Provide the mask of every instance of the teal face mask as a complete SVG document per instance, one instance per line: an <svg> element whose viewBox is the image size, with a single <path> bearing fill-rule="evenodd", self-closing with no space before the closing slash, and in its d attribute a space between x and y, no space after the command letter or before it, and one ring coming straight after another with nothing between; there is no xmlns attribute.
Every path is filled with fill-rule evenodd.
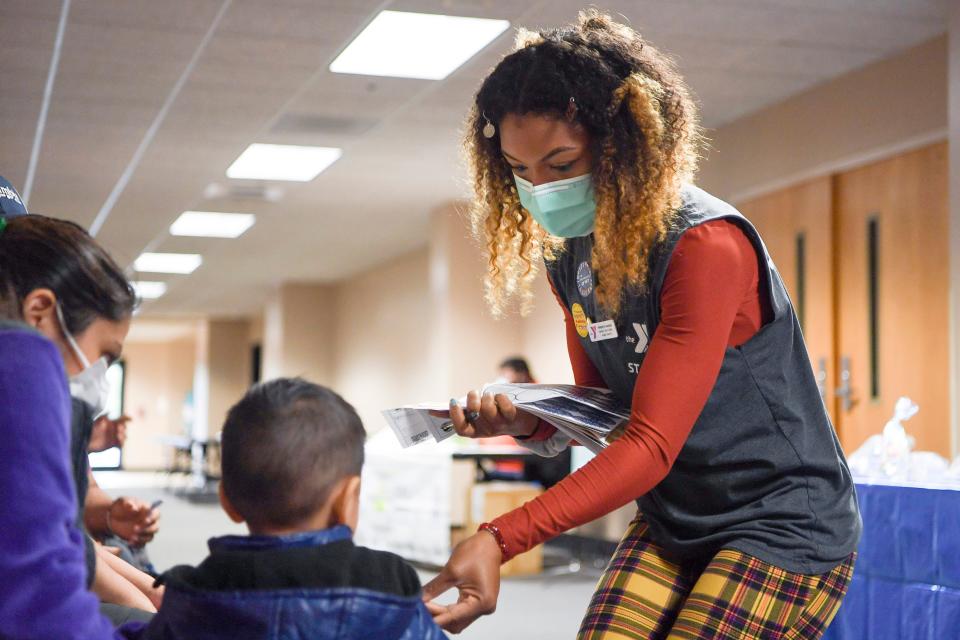
<svg viewBox="0 0 960 640"><path fill-rule="evenodd" d="M518 176L514 175L520 201L538 223L551 235L564 238L570 238L588 235L593 231L596 206L592 184L591 173L576 177L547 183L535 186L530 182Z"/></svg>

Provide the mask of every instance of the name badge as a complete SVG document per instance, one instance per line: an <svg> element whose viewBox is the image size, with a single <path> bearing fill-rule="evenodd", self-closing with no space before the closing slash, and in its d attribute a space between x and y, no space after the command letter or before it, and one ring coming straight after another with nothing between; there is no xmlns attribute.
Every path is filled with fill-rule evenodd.
<svg viewBox="0 0 960 640"><path fill-rule="evenodd" d="M618 337L617 327L612 319L605 320L607 321L590 324L588 328L589 335L591 342L596 342L610 339Z"/></svg>

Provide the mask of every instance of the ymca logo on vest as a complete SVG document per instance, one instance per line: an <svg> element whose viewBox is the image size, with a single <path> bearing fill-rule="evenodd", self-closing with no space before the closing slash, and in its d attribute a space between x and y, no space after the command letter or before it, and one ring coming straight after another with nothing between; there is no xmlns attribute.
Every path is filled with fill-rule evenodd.
<svg viewBox="0 0 960 640"><path fill-rule="evenodd" d="M645 323L632 323L637 336L636 338L629 336L625 338L628 343L635 343L635 353L643 353L648 349L649 339L648 330Z"/></svg>
<svg viewBox="0 0 960 640"><path fill-rule="evenodd" d="M576 278L577 287L580 294L585 297L589 296L592 293L594 285L592 270L589 261L582 261L577 269Z"/></svg>

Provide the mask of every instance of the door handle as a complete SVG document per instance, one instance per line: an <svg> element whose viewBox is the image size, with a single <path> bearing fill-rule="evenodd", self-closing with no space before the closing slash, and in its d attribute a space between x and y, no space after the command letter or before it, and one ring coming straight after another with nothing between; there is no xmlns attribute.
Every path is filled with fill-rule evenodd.
<svg viewBox="0 0 960 640"><path fill-rule="evenodd" d="M818 361L818 368L816 374L816 381L819 392L824 403L826 402L828 392L827 387L827 360L825 357L821 357Z"/></svg>
<svg viewBox="0 0 960 640"><path fill-rule="evenodd" d="M842 400L842 407L843 411L848 412L855 406L856 402L853 396L853 390L851 381L850 356L842 356L840 360L840 385L836 390L836 396Z"/></svg>

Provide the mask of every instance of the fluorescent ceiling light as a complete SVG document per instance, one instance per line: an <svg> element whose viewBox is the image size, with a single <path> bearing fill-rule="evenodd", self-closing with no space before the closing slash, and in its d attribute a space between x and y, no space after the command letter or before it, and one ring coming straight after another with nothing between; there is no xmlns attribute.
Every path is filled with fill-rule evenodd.
<svg viewBox="0 0 960 640"><path fill-rule="evenodd" d="M229 238L238 238L255 223L255 215L246 213L207 212L199 211L186 211L180 215L170 228L170 234L177 236L187 236Z"/></svg>
<svg viewBox="0 0 960 640"><path fill-rule="evenodd" d="M233 179L278 180L306 182L312 180L341 156L342 150L338 148L253 143L247 148L227 170L226 176Z"/></svg>
<svg viewBox="0 0 960 640"><path fill-rule="evenodd" d="M486 46L509 27L510 21L384 10L346 47L330 66L331 72L439 80L446 77Z"/></svg>
<svg viewBox="0 0 960 640"><path fill-rule="evenodd" d="M138 257L134 264L134 270L141 272L168 273L177 274L190 274L202 264L202 257L197 254L153 253L145 252Z"/></svg>
<svg viewBox="0 0 960 640"><path fill-rule="evenodd" d="M167 285L165 282L153 281L135 281L132 284L137 296L141 299L155 299L161 297L167 291Z"/></svg>

